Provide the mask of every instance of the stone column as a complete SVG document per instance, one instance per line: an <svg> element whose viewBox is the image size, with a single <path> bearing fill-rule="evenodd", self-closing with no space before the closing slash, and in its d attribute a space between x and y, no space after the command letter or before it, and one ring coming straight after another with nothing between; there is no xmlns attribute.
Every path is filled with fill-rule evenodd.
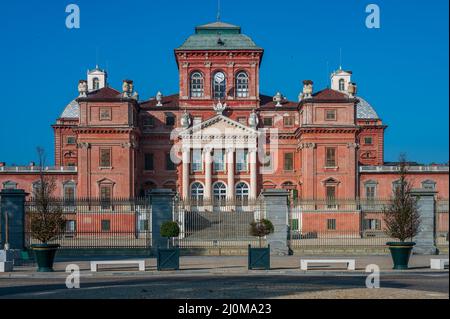
<svg viewBox="0 0 450 319"><path fill-rule="evenodd" d="M189 198L189 186L190 166L190 149L188 148L183 148L182 153L182 198L185 199Z"/></svg>
<svg viewBox="0 0 450 319"><path fill-rule="evenodd" d="M413 254L436 254L437 250L435 243L435 196L437 192L433 190L423 189L413 189L411 192L412 195L417 197L418 201L418 208L420 216L421 224L419 229L419 233L415 236L413 240L416 244L413 250Z"/></svg>
<svg viewBox="0 0 450 319"><path fill-rule="evenodd" d="M174 210L174 200L175 194L172 190L164 189L156 189L151 191L150 196L150 200L152 211L152 216L151 221L152 225L152 249L153 253L156 253L157 248L167 248L167 238L161 237L160 233L160 229L161 225L165 222L174 220L173 214Z"/></svg>
<svg viewBox="0 0 450 319"><path fill-rule="evenodd" d="M235 197L235 188L234 186L235 182L234 171L235 173L234 160L234 149L230 148L228 149L227 150L227 175L228 193L227 195L228 199L233 200Z"/></svg>
<svg viewBox="0 0 450 319"><path fill-rule="evenodd" d="M23 190L18 190L14 189L8 190L7 189L0 192L0 211L1 239L0 237L1 245L1 249L6 242L6 232L8 232L8 238L9 248L13 250L23 250L25 247L25 198L28 194ZM8 214L8 230L6 230L6 214Z"/></svg>
<svg viewBox="0 0 450 319"><path fill-rule="evenodd" d="M287 242L288 234L288 202L289 192L281 189L269 189L262 192L262 197L264 201L265 218L271 221L274 227L274 233L268 236L267 237L267 243L270 244L271 254L284 256L289 254L289 250Z"/></svg>
<svg viewBox="0 0 450 319"><path fill-rule="evenodd" d="M211 200L212 186L212 157L211 150L210 148L206 148L204 149L205 169L205 190L204 197L206 201L210 201Z"/></svg>
<svg viewBox="0 0 450 319"><path fill-rule="evenodd" d="M257 150L255 149L250 149L250 177L250 199L256 199L257 197Z"/></svg>

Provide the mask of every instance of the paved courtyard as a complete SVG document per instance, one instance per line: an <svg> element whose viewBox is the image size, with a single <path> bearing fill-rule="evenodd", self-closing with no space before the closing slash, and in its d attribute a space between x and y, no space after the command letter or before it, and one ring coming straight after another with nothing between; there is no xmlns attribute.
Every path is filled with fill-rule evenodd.
<svg viewBox="0 0 450 319"><path fill-rule="evenodd" d="M347 271L339 266L314 266L307 272L299 270L299 256L272 257L271 271L247 271L247 257L181 257L181 271L156 272L156 258L146 258L146 272L138 272L136 268L125 266L102 266L97 274L90 272L89 259L78 260L62 259L57 260L54 273L36 273L35 265L17 266L14 272L0 274L0 299L30 298L69 299L89 298L178 299L237 299L260 298L307 299L344 299L351 298L374 299L449 299L449 283L448 270L440 271L430 270L429 261L432 256L412 256L410 271L393 271L390 256L378 256L356 257L356 271ZM381 269L380 289L367 289L365 284L367 275L364 268L369 264L377 264ZM80 289L67 289L65 283L67 275L65 269L68 264L77 264L81 270ZM112 259L117 257L95 259Z"/></svg>

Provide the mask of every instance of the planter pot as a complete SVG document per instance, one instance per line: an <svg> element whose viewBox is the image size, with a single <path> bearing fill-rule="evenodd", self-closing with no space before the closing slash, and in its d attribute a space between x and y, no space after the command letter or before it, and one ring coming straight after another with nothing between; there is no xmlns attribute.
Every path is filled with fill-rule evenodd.
<svg viewBox="0 0 450 319"><path fill-rule="evenodd" d="M252 248L249 244L248 251L248 269L250 270L255 269L270 270L270 246L269 244L267 248Z"/></svg>
<svg viewBox="0 0 450 319"><path fill-rule="evenodd" d="M38 265L38 272L53 272L53 265L55 256L58 249L61 245L53 244L38 244L30 246L34 252L36 261Z"/></svg>
<svg viewBox="0 0 450 319"><path fill-rule="evenodd" d="M180 252L179 248L173 248L169 249L158 249L157 252L157 270L159 271L170 270L179 270L179 264Z"/></svg>
<svg viewBox="0 0 450 319"><path fill-rule="evenodd" d="M410 242L388 242L387 244L389 247L393 261L394 265L393 269L402 270L408 269L408 265L412 250L415 244L416 243Z"/></svg>

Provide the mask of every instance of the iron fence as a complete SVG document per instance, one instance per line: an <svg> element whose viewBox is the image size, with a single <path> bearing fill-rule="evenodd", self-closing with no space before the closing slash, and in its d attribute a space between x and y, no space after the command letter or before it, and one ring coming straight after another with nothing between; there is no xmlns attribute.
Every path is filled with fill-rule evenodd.
<svg viewBox="0 0 450 319"><path fill-rule="evenodd" d="M64 232L50 242L53 244L58 244L63 248L146 248L150 246L151 242L151 208L148 202L145 198L136 198L134 199L113 199L109 200L95 199L78 199L74 200L52 199L50 205L61 207L66 222ZM30 215L37 211L37 205L34 199L30 199L25 203L26 229L26 242L27 246L39 243L32 235L30 231Z"/></svg>
<svg viewBox="0 0 450 319"><path fill-rule="evenodd" d="M255 245L259 244L259 239L250 234L250 224L265 217L262 200L250 200L246 198L229 199L223 198L217 198L210 201L196 198L176 201L174 218L180 224L181 232L177 241L180 248L219 248L223 247L244 248L250 244Z"/></svg>

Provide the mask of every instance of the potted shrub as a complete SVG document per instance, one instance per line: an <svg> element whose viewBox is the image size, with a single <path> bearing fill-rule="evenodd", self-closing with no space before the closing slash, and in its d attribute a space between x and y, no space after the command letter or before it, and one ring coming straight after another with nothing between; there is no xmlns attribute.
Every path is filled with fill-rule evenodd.
<svg viewBox="0 0 450 319"><path fill-rule="evenodd" d="M167 238L167 248L165 249L158 248L157 253L157 270L179 270L179 261L180 253L178 247L170 247L171 238L178 237L180 232L180 229L178 223L173 221L167 221L161 225L160 232L161 236Z"/></svg>
<svg viewBox="0 0 450 319"><path fill-rule="evenodd" d="M411 239L418 234L420 223L420 216L418 211L417 200L411 193L412 185L406 178L407 170L407 163L404 156L401 156L400 165L400 178L398 183L394 190L394 195L388 206L384 211L385 232L389 237L398 239L400 242L388 242L394 265L393 269L408 269L408 265L412 250L415 244Z"/></svg>
<svg viewBox="0 0 450 319"><path fill-rule="evenodd" d="M40 164L40 178L38 186L34 190L34 208L29 215L29 229L31 237L42 243L31 245L33 251L38 265L38 272L52 272L55 255L59 245L57 244L50 244L50 242L57 238L63 231L65 226L65 219L63 214L63 210L60 204L51 197L56 189L56 184L54 179L44 175L43 170L45 158L44 151L38 147L38 152Z"/></svg>
<svg viewBox="0 0 450 319"><path fill-rule="evenodd" d="M274 227L271 221L266 219L260 219L262 220L252 222L250 225L250 233L251 235L259 238L259 248L252 248L250 244L248 250L248 269L263 269L270 270L270 245L266 248L262 248L262 238L274 232Z"/></svg>

